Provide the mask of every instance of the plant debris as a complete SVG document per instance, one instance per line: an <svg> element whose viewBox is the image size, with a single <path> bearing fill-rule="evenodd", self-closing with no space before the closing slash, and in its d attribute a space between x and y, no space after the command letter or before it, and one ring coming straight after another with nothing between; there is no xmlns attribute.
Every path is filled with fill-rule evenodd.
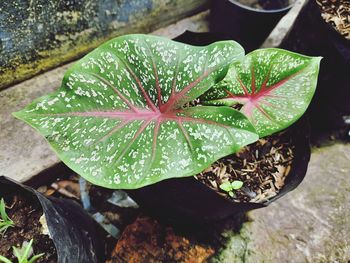
<svg viewBox="0 0 350 263"><path fill-rule="evenodd" d="M209 258L213 255L215 251L212 247L203 245L188 239L187 237L177 235L172 227L166 227L160 224L155 220L149 217L143 216L139 216L136 221L125 229L112 254L112 259L107 263L122 262L127 262L131 263L146 262L153 263L170 262L195 263L207 262Z"/></svg>
<svg viewBox="0 0 350 263"><path fill-rule="evenodd" d="M342 35L346 38L350 40L350 0L316 0L316 1L320 8L323 19L328 23L329 23Z"/></svg>
<svg viewBox="0 0 350 263"><path fill-rule="evenodd" d="M219 194L235 202L247 202L262 203L277 195L284 185L285 179L291 170L291 166L294 155L293 154L294 147L291 142L289 136L282 132L278 134L266 137L252 144L245 147L237 153L223 158L213 164L201 173L194 177L214 190ZM243 186L239 189L234 191L233 196L219 187L226 182L232 183L237 180L243 182Z"/></svg>

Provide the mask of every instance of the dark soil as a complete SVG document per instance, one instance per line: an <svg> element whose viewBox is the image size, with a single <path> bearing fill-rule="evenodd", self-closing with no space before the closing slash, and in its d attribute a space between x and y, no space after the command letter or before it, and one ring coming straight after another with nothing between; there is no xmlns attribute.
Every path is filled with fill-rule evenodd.
<svg viewBox="0 0 350 263"><path fill-rule="evenodd" d="M237 153L223 158L217 161L204 171L195 177L219 194L235 202L249 202L262 203L275 196L284 185L285 179L290 172L293 156L293 151L294 147L290 141L290 137L283 133L266 137L252 144L245 147ZM233 197L219 187L223 182L232 182L236 180L243 181L243 187L238 190L233 191L234 193Z"/></svg>
<svg viewBox="0 0 350 263"><path fill-rule="evenodd" d="M319 6L321 10L322 16L325 21L330 24L342 35L347 39L350 39L350 0L315 0Z"/></svg>
<svg viewBox="0 0 350 263"><path fill-rule="evenodd" d="M57 258L56 249L52 240L48 235L42 234L42 226L39 220L43 213L38 201L32 198L18 194L15 195L11 195L0 196L4 198L7 207L6 211L8 215L14 222L15 226L8 228L4 235L0 239L0 255L4 256L10 259L14 262L17 262L13 254L12 246L20 248L25 240L28 242L33 238L33 249L35 255L42 253L45 254L35 262L57 262Z"/></svg>
<svg viewBox="0 0 350 263"><path fill-rule="evenodd" d="M255 9L262 10L276 10L284 8L289 6L295 2L295 0L235 0L238 2L246 6L248 6Z"/></svg>

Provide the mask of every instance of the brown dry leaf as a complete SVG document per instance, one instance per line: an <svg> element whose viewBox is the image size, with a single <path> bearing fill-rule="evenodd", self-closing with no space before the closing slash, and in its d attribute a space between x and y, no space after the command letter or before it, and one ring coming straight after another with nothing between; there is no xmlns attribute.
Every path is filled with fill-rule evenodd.
<svg viewBox="0 0 350 263"><path fill-rule="evenodd" d="M44 194L47 190L47 186L45 185L38 187L36 190L41 193Z"/></svg>
<svg viewBox="0 0 350 263"><path fill-rule="evenodd" d="M260 139L259 142L262 146L266 144L267 142L267 140L265 139Z"/></svg>
<svg viewBox="0 0 350 263"><path fill-rule="evenodd" d="M204 173L211 172L213 170L212 166L210 166L203 171Z"/></svg>
<svg viewBox="0 0 350 263"><path fill-rule="evenodd" d="M219 173L219 177L222 178L223 178L226 173L226 166L222 166Z"/></svg>
<svg viewBox="0 0 350 263"><path fill-rule="evenodd" d="M218 186L216 182L217 181L211 180L210 181L210 182L214 188L218 188Z"/></svg>
<svg viewBox="0 0 350 263"><path fill-rule="evenodd" d="M70 198L74 198L79 199L80 197L80 188L78 183L68 180L61 180L63 181L58 181L54 183L51 184L51 187L56 190L63 195L64 195Z"/></svg>
<svg viewBox="0 0 350 263"><path fill-rule="evenodd" d="M278 169L277 175L278 173L279 177L281 177L285 174L286 168L285 166L281 165L276 165L277 171Z"/></svg>
<svg viewBox="0 0 350 263"><path fill-rule="evenodd" d="M150 263L173 262L192 263L202 263L207 262L208 258L212 256L215 252L213 248L201 245L191 241L185 237L177 235L172 228L163 226L153 219L149 217L141 217L143 216L137 218L135 222L126 227L113 252L109 263L118 263L122 262L135 263L145 262Z"/></svg>
<svg viewBox="0 0 350 263"><path fill-rule="evenodd" d="M323 18L326 22L331 24L337 31L347 39L350 39L350 1L348 0L341 0L337 1L329 0L316 0L321 9L321 14Z"/></svg>
<svg viewBox="0 0 350 263"><path fill-rule="evenodd" d="M54 193L57 191L51 188L49 188L45 193L46 196L50 196L54 194Z"/></svg>
<svg viewBox="0 0 350 263"><path fill-rule="evenodd" d="M290 174L289 173L291 169L291 165L289 164L286 169L285 174L286 176Z"/></svg>
<svg viewBox="0 0 350 263"><path fill-rule="evenodd" d="M279 190L280 189L284 186L285 177L286 173L286 169L285 167L281 165L277 165L276 167L278 170L278 172L272 174L275 180L275 184L274 182L275 187Z"/></svg>

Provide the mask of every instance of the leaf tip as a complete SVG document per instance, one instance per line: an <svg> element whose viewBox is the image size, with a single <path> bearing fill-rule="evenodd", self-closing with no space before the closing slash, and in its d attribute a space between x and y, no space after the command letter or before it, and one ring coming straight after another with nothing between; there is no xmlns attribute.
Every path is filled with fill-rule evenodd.
<svg viewBox="0 0 350 263"><path fill-rule="evenodd" d="M22 110L15 112L13 112L11 113L13 117L15 117L17 119L24 121L26 121L26 116L27 114L24 110L23 108Z"/></svg>
<svg viewBox="0 0 350 263"><path fill-rule="evenodd" d="M325 57L319 56L314 56L316 57L312 57L314 61L318 63L319 65L320 61Z"/></svg>
<svg viewBox="0 0 350 263"><path fill-rule="evenodd" d="M22 119L22 111L16 111L18 112L13 112L11 113L13 117L17 118L18 119Z"/></svg>

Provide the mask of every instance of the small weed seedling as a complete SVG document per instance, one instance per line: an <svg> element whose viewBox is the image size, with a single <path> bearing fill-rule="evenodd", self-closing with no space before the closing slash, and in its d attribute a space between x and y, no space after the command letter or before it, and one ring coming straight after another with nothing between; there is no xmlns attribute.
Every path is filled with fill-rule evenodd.
<svg viewBox="0 0 350 263"><path fill-rule="evenodd" d="M9 227L13 227L14 226L14 222L11 220L7 214L5 209L6 209L4 200L3 197L0 201L0 235L3 235Z"/></svg>
<svg viewBox="0 0 350 263"><path fill-rule="evenodd" d="M28 241L30 242L24 242L21 248L19 248L13 247L13 252L18 261L18 263L33 263L38 259L44 255L44 253L39 254L37 255L33 255L30 259L30 257L33 253L33 249L32 246L33 240ZM0 262L7 263L13 263L12 261L0 255Z"/></svg>
<svg viewBox="0 0 350 263"><path fill-rule="evenodd" d="M243 186L243 182L238 180L234 180L233 182L226 182L222 183L219 187L226 192L232 197L234 196L234 190L238 190Z"/></svg>

